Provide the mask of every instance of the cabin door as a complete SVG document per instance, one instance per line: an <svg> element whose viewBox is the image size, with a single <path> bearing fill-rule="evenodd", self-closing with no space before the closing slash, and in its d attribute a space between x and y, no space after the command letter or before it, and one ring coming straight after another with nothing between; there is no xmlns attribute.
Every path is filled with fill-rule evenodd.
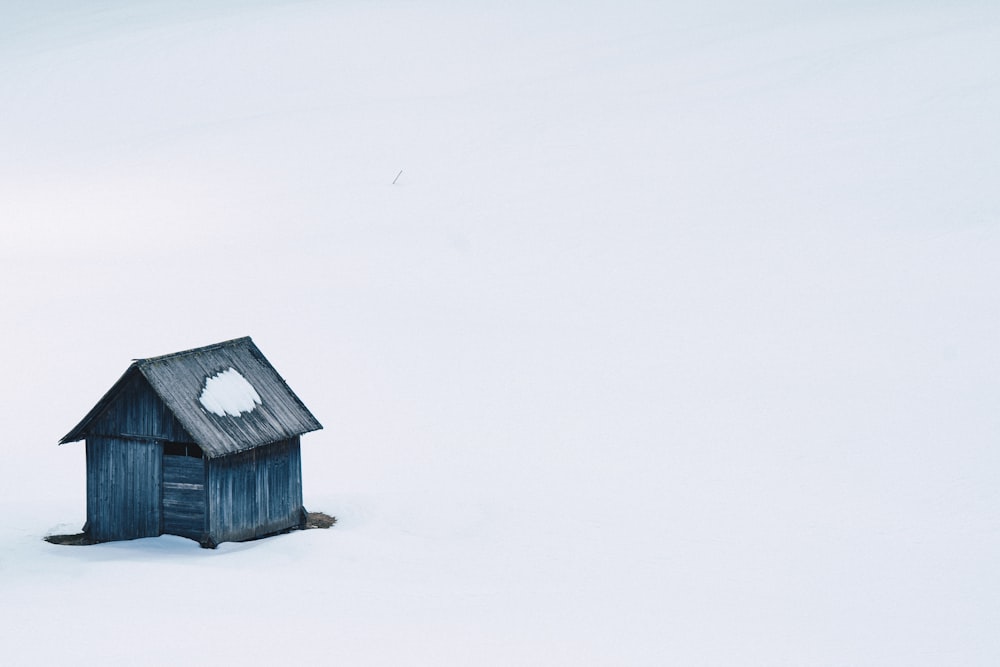
<svg viewBox="0 0 1000 667"><path fill-rule="evenodd" d="M175 453L176 449L169 444L164 447L162 497L162 533L177 535L200 540L206 531L204 473L204 459L182 453Z"/></svg>

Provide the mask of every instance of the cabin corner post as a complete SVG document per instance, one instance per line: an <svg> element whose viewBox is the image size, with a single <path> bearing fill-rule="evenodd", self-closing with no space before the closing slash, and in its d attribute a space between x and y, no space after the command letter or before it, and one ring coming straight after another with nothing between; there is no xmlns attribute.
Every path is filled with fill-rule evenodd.
<svg viewBox="0 0 1000 667"><path fill-rule="evenodd" d="M292 492L293 500L297 507L300 517L300 528L305 528L308 521L308 513L304 506L303 495L301 456L301 436L296 435L290 442L290 477L289 481Z"/></svg>
<svg viewBox="0 0 1000 667"><path fill-rule="evenodd" d="M93 472L93 455L89 437L85 441L85 477L86 509L86 518L82 531L86 536L89 541L97 541L93 533L93 517L95 512L96 494L95 476Z"/></svg>
<svg viewBox="0 0 1000 667"><path fill-rule="evenodd" d="M204 460L202 483L205 491L205 511L203 531L199 544L204 548L216 549L218 542L214 539L213 526L213 504L210 497L210 471L213 459L207 456Z"/></svg>

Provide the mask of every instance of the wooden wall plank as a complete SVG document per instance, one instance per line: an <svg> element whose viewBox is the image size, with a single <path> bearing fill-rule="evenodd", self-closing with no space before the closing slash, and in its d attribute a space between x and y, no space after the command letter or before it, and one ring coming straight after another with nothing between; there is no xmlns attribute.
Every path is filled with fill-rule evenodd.
<svg viewBox="0 0 1000 667"><path fill-rule="evenodd" d="M105 410L87 429L89 435L102 435L114 437L125 436L182 442L193 442L193 438L187 432L149 385L148 381L140 373L135 373Z"/></svg>
<svg viewBox="0 0 1000 667"><path fill-rule="evenodd" d="M89 437L87 441L87 523L89 536L97 542L155 536L160 534L161 458L159 446L153 442L143 442L107 437Z"/></svg>
<svg viewBox="0 0 1000 667"><path fill-rule="evenodd" d="M302 509L300 451L299 437L295 437L238 454L206 460L208 469L206 495L210 508L209 534L214 542L245 540L282 531L299 525Z"/></svg>

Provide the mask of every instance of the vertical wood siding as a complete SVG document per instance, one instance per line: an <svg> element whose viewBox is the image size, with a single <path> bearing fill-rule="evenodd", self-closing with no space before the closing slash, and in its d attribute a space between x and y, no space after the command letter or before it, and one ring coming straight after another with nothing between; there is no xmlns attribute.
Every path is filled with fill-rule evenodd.
<svg viewBox="0 0 1000 667"><path fill-rule="evenodd" d="M207 525L204 481L205 475L204 459L168 455L163 457L162 533L192 538L200 541L206 533Z"/></svg>
<svg viewBox="0 0 1000 667"><path fill-rule="evenodd" d="M117 396L87 429L88 435L94 434L112 436L124 435L179 442L194 442L192 438L140 374L136 371Z"/></svg>
<svg viewBox="0 0 1000 667"><path fill-rule="evenodd" d="M297 526L301 522L302 500L300 443L298 436L237 454L207 460L207 495L209 506L209 534L215 543L248 539L278 532Z"/></svg>
<svg viewBox="0 0 1000 667"><path fill-rule="evenodd" d="M144 442L110 437L93 436L88 438L86 446L87 470L87 519L89 536L97 541L130 539L160 535L161 523L161 447L153 441Z"/></svg>

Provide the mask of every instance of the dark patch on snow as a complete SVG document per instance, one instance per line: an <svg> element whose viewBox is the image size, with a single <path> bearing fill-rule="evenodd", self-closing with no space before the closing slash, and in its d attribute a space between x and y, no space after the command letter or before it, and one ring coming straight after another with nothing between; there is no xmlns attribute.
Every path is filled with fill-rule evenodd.
<svg viewBox="0 0 1000 667"><path fill-rule="evenodd" d="M336 517L331 516L321 512L308 512L304 529L327 529L333 526L337 521Z"/></svg>
<svg viewBox="0 0 1000 667"><path fill-rule="evenodd" d="M97 544L87 536L86 533L78 533L76 534L50 535L45 537L45 541L53 544L79 546Z"/></svg>
<svg viewBox="0 0 1000 667"><path fill-rule="evenodd" d="M275 534L283 534L298 529L304 530L313 529L328 529L337 523L336 517L320 512L305 512L306 516L304 523L297 527L281 531ZM85 532L74 534L50 535L43 538L50 543L60 545L80 546L98 544L99 542L90 539ZM202 545L213 549L216 545ZM273 534L254 539L273 536Z"/></svg>

